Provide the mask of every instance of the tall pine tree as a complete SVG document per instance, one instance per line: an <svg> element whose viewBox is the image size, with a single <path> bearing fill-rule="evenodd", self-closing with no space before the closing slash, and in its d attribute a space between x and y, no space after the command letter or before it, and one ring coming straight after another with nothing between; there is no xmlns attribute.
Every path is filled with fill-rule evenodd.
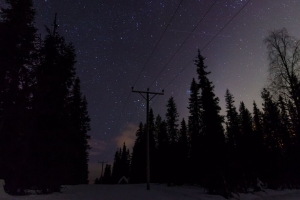
<svg viewBox="0 0 300 200"><path fill-rule="evenodd" d="M169 146L168 161L168 185L170 185L176 182L177 182L177 173L176 175L177 169L177 159L178 151L177 147L178 137L178 117L179 115L177 111L177 107L176 105L173 97L170 97L167 104L167 111L166 116L167 130L168 136L170 140L169 142Z"/></svg>
<svg viewBox="0 0 300 200"><path fill-rule="evenodd" d="M203 154L203 136L201 130L201 118L199 95L199 87L197 83L193 77L190 88L189 106L188 107L189 111L188 126L188 130L190 138L190 143L191 147L190 152L190 162L191 168L189 176L190 181L195 183L200 179L200 175L199 174L202 168L202 166L198 159L201 154L202 152Z"/></svg>
<svg viewBox="0 0 300 200"><path fill-rule="evenodd" d="M30 178L30 167L28 161L31 151L27 144L30 139L29 132L30 134L31 115L30 106L30 89L31 83L29 78L29 74L34 63L33 55L36 50L35 46L36 36L36 28L34 27L35 11L33 8L32 0L15 1L11 0L6 0L7 8L1 8L0 17L0 76L0 139L0 177L6 179L6 184L11 186L11 193L16 192L16 188L21 188L28 184L28 178Z"/></svg>
<svg viewBox="0 0 300 200"><path fill-rule="evenodd" d="M224 159L225 141L224 131L222 126L223 118L219 113L221 109L218 104L219 104L219 99L215 96L214 91L214 87L210 81L207 76L211 73L206 71L207 66L204 65L205 58L200 54L200 50L198 50L197 60L194 62L197 67L197 71L199 82L200 96L199 100L201 104L200 110L201 116L200 115L202 128L201 130L203 135L203 156L201 159L199 156L199 162L203 161L202 162L203 168L203 176L205 180L205 186L208 190L211 193L222 190L224 192L223 178L225 161Z"/></svg>
<svg viewBox="0 0 300 200"><path fill-rule="evenodd" d="M34 125L35 129L33 130L34 134L32 140L33 151L32 160L35 169L33 175L35 184L39 185L44 188L53 188L57 189L65 180L66 161L69 156L65 150L65 145L69 139L68 136L69 129L67 125L69 120L68 105L68 100L73 83L75 74L75 50L72 44L66 44L65 39L57 33L57 29L58 27L56 17L53 23L54 28L51 32L47 27L48 36L47 34L44 40L40 52L40 62L35 71L36 82L35 89L33 92L33 109L35 122Z"/></svg>

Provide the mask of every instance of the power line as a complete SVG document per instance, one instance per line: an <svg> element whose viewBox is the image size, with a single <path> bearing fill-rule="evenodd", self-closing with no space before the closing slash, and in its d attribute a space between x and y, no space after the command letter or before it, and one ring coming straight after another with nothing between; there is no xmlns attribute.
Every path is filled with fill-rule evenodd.
<svg viewBox="0 0 300 200"><path fill-rule="evenodd" d="M183 1L184 0L181 0L175 11L172 16L167 25L160 38L153 49L144 66L140 72L136 80L133 85L134 86L138 80L140 76L144 70L149 61L152 56L158 45L162 39L169 26L175 15L179 9ZM125 103L119 116L115 127L113 131L113 133L115 132L117 128L121 117L124 111L128 101L129 97L131 93L130 91L126 99Z"/></svg>
<svg viewBox="0 0 300 200"><path fill-rule="evenodd" d="M213 7L217 1L218 0L215 0L204 15L200 20L195 27L190 33L188 37L187 37L183 43L177 50L175 53L164 67L160 72L153 82L152 81L151 86L160 75L167 66L179 51L181 48L193 33L206 16L210 11ZM181 0L181 1L177 7L168 24L160 38L156 44L154 49L152 51L149 57L146 62L146 63L139 74L137 79L136 80L133 85L135 85L139 78L141 74L145 68L154 52L156 49L158 45L162 39L170 24L178 10L183 1L184 0ZM119 117L117 121L117 124L115 128L116 129L126 105L127 105L128 97L130 96L130 92L127 98L126 102ZM133 115L132 116L133 118ZM115 130L114 131L115 133Z"/></svg>
<svg viewBox="0 0 300 200"><path fill-rule="evenodd" d="M164 35L171 23L175 15L179 9L183 1L184 0L181 0L172 16L163 32L160 38L153 49L145 64L139 74L136 80L133 85L134 86L138 80L140 76L144 70L146 66L150 60L150 59L152 56L158 45L162 39ZM113 131L113 133L115 132L117 128L121 117L123 113L128 102L129 97L131 93L130 91L126 99L125 103L119 116L115 127Z"/></svg>
<svg viewBox="0 0 300 200"><path fill-rule="evenodd" d="M202 51L218 36L226 27L241 11L246 7L251 0L248 0L248 2L244 4L244 5L229 21L224 25L226 26L223 26L217 34L200 50ZM190 61L176 76L163 88L165 89L181 74L193 61L194 60Z"/></svg>
<svg viewBox="0 0 300 200"><path fill-rule="evenodd" d="M202 51L216 38L222 31L235 17L247 6L250 1L251 0L248 0L248 2L244 4L244 5L230 20L224 25L226 26L223 26L217 34L203 47L201 51Z"/></svg>
<svg viewBox="0 0 300 200"><path fill-rule="evenodd" d="M179 51L190 37L192 35L199 25L207 15L213 7L217 1L218 0L215 0L213 3L204 15L197 24L194 28L190 33L188 37L186 38L182 44L173 55L169 60L167 63L156 77L152 82L150 85L150 86L153 85L153 84L165 69L177 54Z"/></svg>
<svg viewBox="0 0 300 200"><path fill-rule="evenodd" d="M179 8L181 5L183 1L184 0L181 0L175 11L172 16L163 32L160 38L153 49L145 64L139 74L133 85L134 87L136 83L144 70L150 60L150 59L152 56L158 45L162 39L166 31L170 25L175 15L179 9Z"/></svg>

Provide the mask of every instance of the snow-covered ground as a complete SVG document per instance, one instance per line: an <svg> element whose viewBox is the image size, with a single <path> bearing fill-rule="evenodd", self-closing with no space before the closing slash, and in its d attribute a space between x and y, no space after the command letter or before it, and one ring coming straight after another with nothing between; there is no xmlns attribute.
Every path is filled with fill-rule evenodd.
<svg viewBox="0 0 300 200"><path fill-rule="evenodd" d="M206 194L202 188L190 186L180 186L168 187L165 185L151 184L151 191L146 190L146 184L135 184L133 185L88 185L66 186L63 190L62 188L62 193L54 193L47 195L37 195L33 194L25 196L11 196L3 192L2 188L1 186L0 193L0 199L3 200L51 200L116 200L120 199L131 200L193 200L197 199L202 200L224 200L224 198L220 196L216 196ZM290 190L280 191L266 190L266 192L260 192L253 194L240 194L240 200L300 200L300 190Z"/></svg>

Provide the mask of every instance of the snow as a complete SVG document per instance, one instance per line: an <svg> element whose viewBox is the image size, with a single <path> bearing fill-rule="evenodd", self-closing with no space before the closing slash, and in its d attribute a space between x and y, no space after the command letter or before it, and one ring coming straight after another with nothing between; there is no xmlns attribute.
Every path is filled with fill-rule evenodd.
<svg viewBox="0 0 300 200"><path fill-rule="evenodd" d="M151 191L146 190L146 184L127 184L125 185L85 185L67 186L63 188L61 193L54 193L46 195L36 195L34 191L29 191L33 194L25 196L11 196L5 193L2 186L0 189L0 199L3 200L97 200L101 199L106 200L122 199L131 200L140 200L138 199L147 200L193 200L197 199L202 200L226 200L223 197L215 195L210 195L206 194L203 188L192 186L178 186L168 187L163 184L151 184ZM279 191L267 190L264 192L259 192L252 194L240 194L233 199L248 200L296 200L300 200L300 190L289 190Z"/></svg>

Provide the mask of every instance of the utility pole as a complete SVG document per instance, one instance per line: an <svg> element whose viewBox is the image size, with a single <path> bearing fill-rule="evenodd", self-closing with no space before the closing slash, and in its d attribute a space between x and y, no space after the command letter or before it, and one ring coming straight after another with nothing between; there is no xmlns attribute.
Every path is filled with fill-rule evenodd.
<svg viewBox="0 0 300 200"><path fill-rule="evenodd" d="M102 185L103 177L103 168L104 164L108 163L106 161L102 161L102 162L99 161L97 162L102 164L102 165L101 178L100 176L101 182Z"/></svg>
<svg viewBox="0 0 300 200"><path fill-rule="evenodd" d="M164 91L163 89L161 93L153 92L149 92L149 88L148 87L147 91L137 91L133 90L134 88L133 86L132 88L132 92L139 93L140 93L142 97L146 100L147 104L146 109L146 117L147 117L146 121L147 125L146 146L146 166L147 164L146 168L147 186L147 190L150 190L150 161L149 138L149 104L150 100L151 100L157 95L164 95ZM154 95L150 98L149 99L149 94L150 94ZM146 98L144 95L142 94L146 94Z"/></svg>

